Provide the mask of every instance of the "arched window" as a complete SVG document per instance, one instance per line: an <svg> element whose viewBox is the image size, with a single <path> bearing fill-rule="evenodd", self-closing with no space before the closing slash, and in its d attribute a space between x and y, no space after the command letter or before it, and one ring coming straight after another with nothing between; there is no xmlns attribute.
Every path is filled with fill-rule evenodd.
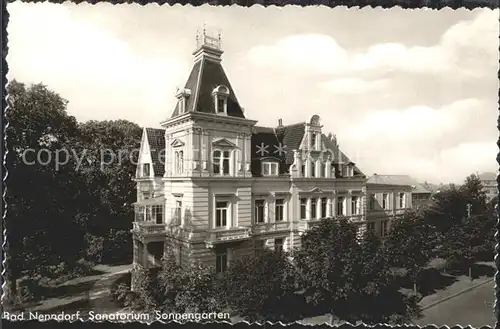
<svg viewBox="0 0 500 329"><path fill-rule="evenodd" d="M317 134L313 133L311 135L311 147L314 151L316 148L316 135Z"/></svg>
<svg viewBox="0 0 500 329"><path fill-rule="evenodd" d="M179 174L183 172L183 151L175 151L175 171L178 175Z"/></svg>
<svg viewBox="0 0 500 329"><path fill-rule="evenodd" d="M213 174L216 175L229 175L230 159L230 151L225 150L225 151L218 150L214 150L213 153L212 161L213 165Z"/></svg>
<svg viewBox="0 0 500 329"><path fill-rule="evenodd" d="M316 177L316 167L315 162L311 162L311 177Z"/></svg>

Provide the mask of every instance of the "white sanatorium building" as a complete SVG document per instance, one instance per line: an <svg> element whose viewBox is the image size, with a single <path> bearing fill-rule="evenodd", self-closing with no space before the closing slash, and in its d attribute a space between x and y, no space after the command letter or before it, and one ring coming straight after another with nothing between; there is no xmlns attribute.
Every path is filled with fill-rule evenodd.
<svg viewBox="0 0 500 329"><path fill-rule="evenodd" d="M355 164L340 150L335 136L323 133L319 115L312 115L306 122L286 125L278 118L276 127L262 127L246 116L222 67L220 40L203 34L199 37L192 70L184 88L177 92L177 104L170 118L161 123L163 129L145 128L142 136L140 157L137 172L137 189L136 216L132 230L134 245L134 266L158 267L167 245L172 247L180 264L184 265L194 260L215 266L217 271L224 271L231 260L253 252L261 247L290 250L301 245L301 235L322 218L343 215L359 225L359 234L368 228L385 235L390 220L411 206L411 186L391 186L369 183L367 192L367 178Z"/></svg>

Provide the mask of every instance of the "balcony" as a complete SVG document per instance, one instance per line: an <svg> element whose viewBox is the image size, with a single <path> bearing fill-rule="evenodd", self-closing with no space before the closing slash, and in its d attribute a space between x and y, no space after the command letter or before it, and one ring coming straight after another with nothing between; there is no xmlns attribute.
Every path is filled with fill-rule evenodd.
<svg viewBox="0 0 500 329"><path fill-rule="evenodd" d="M156 224L155 222L145 221L139 222L133 222L133 229L130 231L143 239L145 238L149 239L158 240L163 240L166 235L167 230L165 224Z"/></svg>
<svg viewBox="0 0 500 329"><path fill-rule="evenodd" d="M287 231L291 230L291 228L292 222L280 221L278 222L255 224L252 228L252 233L255 234L261 234L279 232Z"/></svg>
<svg viewBox="0 0 500 329"><path fill-rule="evenodd" d="M299 234L304 232L318 225L321 221L321 219L311 219L307 220L302 220L298 222L297 228L299 232Z"/></svg>
<svg viewBox="0 0 500 329"><path fill-rule="evenodd" d="M250 238L251 234L251 228L247 227L235 227L231 228L227 228L215 229L207 231L207 237L205 241L207 247L212 248L216 245L225 243L236 242L246 240Z"/></svg>

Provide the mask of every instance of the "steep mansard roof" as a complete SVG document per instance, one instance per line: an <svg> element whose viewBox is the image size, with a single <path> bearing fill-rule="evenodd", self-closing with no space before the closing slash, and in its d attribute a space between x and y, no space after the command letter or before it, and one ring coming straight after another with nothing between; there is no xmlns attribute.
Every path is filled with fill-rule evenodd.
<svg viewBox="0 0 500 329"><path fill-rule="evenodd" d="M165 152L165 130L163 129L150 128L146 128L146 132L148 143L150 148L151 158L153 163L152 164L155 176L164 176L164 165L163 161L165 161L164 157L160 160L160 152Z"/></svg>
<svg viewBox="0 0 500 329"><path fill-rule="evenodd" d="M212 95L212 91L218 86L223 85L228 87L230 93L227 103L227 115L241 118L245 118L243 111L236 97L233 89L220 62L202 58L195 63L184 88L191 90L191 95L187 98L186 107L186 112L191 111L210 113L215 114L215 104ZM179 102L178 101L171 118L179 115Z"/></svg>

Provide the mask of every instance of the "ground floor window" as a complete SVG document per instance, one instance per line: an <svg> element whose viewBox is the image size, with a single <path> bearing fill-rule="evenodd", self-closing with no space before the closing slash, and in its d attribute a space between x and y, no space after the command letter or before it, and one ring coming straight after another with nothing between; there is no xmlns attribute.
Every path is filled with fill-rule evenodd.
<svg viewBox="0 0 500 329"><path fill-rule="evenodd" d="M227 249L221 249L216 251L216 273L222 273L226 271L227 269L227 263L228 259L227 254Z"/></svg>
<svg viewBox="0 0 500 329"><path fill-rule="evenodd" d="M277 253L283 252L284 248L284 238L277 238L276 240L275 238L274 248Z"/></svg>
<svg viewBox="0 0 500 329"><path fill-rule="evenodd" d="M386 220L380 222L380 236L383 237L387 235L388 231L388 221Z"/></svg>

